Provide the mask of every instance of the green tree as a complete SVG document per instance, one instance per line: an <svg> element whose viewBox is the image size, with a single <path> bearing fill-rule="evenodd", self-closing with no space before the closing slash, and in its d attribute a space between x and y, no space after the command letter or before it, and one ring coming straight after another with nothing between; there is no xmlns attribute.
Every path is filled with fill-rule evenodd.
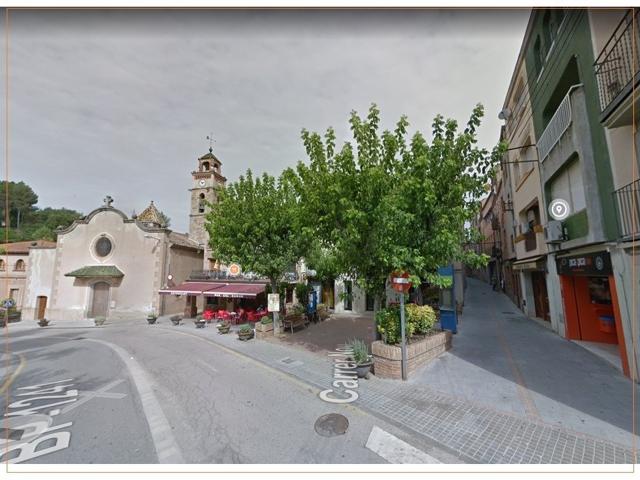
<svg viewBox="0 0 640 480"><path fill-rule="evenodd" d="M159 211L159 215L161 220L162 220L162 225L167 228L170 226L171 222L171 218L161 211Z"/></svg>
<svg viewBox="0 0 640 480"><path fill-rule="evenodd" d="M269 279L272 293L278 291L278 283L286 272L300 259L303 245L300 231L296 224L298 204L294 190L285 177L275 178L265 173L260 177L255 179L249 169L246 174L218 192L218 202L210 205L211 209L206 218L206 227L209 233L212 255L218 260L225 263L238 262L244 270L261 275Z"/></svg>
<svg viewBox="0 0 640 480"><path fill-rule="evenodd" d="M467 234L465 224L471 221L479 206L478 199L481 195L493 162L501 154L502 146L497 147L492 154L477 146L476 130L484 113L480 104L475 108L463 132L459 132L457 122L438 116L433 121L431 144L420 131L407 139L408 120L404 116L397 122L395 130L379 133L380 113L376 105L372 105L365 119L353 111L350 118L353 145L347 141L339 151L335 148L335 133L330 127L324 136L303 130L302 138L309 160L308 164L300 162L294 171L287 172L300 197L299 217L306 236L316 238L322 247L333 253L337 270L354 277L362 288L376 298L375 309L379 308L389 274L396 269L411 271L414 283L425 279L438 284L437 268L454 260L461 260L473 265L485 262L487 258L464 249Z"/></svg>
<svg viewBox="0 0 640 480"><path fill-rule="evenodd" d="M2 212L2 218L4 221L6 215L5 210L8 208L9 217L9 228L14 227L20 231L24 217L35 210L35 206L39 198L32 189L32 188L23 182L11 182L3 182L0 197L0 209ZM7 188L8 190L8 207L6 203L7 197Z"/></svg>

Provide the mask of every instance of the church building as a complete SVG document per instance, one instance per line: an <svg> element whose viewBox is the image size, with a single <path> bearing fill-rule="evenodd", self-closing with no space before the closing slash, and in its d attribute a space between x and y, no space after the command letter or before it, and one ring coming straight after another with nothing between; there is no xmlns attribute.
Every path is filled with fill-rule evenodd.
<svg viewBox="0 0 640 480"><path fill-rule="evenodd" d="M29 249L22 305L22 320L35 320L45 318L55 321L71 321L101 317L111 320L144 318L150 312L163 315L184 313L185 299L171 295L160 295L160 291L181 283L199 273L215 269L218 265L211 258L205 219L209 203L216 203L216 188L225 185L226 179L221 173L221 164L210 148L208 153L197 159L197 170L192 172L193 186L190 190L189 235L172 231L163 222L162 215L153 202L139 215L130 217L112 205L114 200L107 195L103 204L67 228L59 231L56 243Z"/></svg>

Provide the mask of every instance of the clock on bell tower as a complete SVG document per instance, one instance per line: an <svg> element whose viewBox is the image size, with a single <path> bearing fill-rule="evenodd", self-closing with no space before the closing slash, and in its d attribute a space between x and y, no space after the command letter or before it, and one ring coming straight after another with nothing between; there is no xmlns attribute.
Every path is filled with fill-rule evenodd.
<svg viewBox="0 0 640 480"><path fill-rule="evenodd" d="M217 188L225 185L226 179L221 173L221 162L212 152L211 146L209 152L198 159L198 163L197 170L192 172L193 186L190 190L191 194L189 237L193 240L203 245L205 253L204 262L204 269L209 269L210 263L210 251L208 239L208 233L205 228L205 216L209 209L206 203L214 203L217 201L216 192Z"/></svg>

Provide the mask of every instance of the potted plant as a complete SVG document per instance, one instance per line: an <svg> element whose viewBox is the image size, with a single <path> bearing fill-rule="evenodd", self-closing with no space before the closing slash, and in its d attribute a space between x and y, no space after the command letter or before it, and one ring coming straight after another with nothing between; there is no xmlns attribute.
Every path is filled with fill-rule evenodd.
<svg viewBox="0 0 640 480"><path fill-rule="evenodd" d="M231 326L231 324L227 321L223 320L217 324L217 328L219 333L221 334L225 334L229 333Z"/></svg>
<svg viewBox="0 0 640 480"><path fill-rule="evenodd" d="M102 316L98 316L94 318L94 322L96 326L103 326L106 321L106 317Z"/></svg>
<svg viewBox="0 0 640 480"><path fill-rule="evenodd" d="M255 326L256 331L263 333L265 333L269 332L273 330L273 320L270 316L266 315L261 318L261 319Z"/></svg>
<svg viewBox="0 0 640 480"><path fill-rule="evenodd" d="M317 310L319 319L323 321L330 317L329 316L329 310L327 305L323 303L319 303L317 306Z"/></svg>
<svg viewBox="0 0 640 480"><path fill-rule="evenodd" d="M371 367L373 363L372 358L369 354L367 346L361 339L354 339L349 343L349 347L353 350L352 358L356 365L356 371L359 378L368 378Z"/></svg>
<svg viewBox="0 0 640 480"><path fill-rule="evenodd" d="M169 318L174 326L178 326L180 324L181 320L182 319L180 315L174 315Z"/></svg>
<svg viewBox="0 0 640 480"><path fill-rule="evenodd" d="M254 337L254 332L250 325L248 324L244 324L239 328L238 333L238 338L243 341L246 341Z"/></svg>
<svg viewBox="0 0 640 480"><path fill-rule="evenodd" d="M39 320L38 323L40 327L44 327L48 326L49 322L46 318L43 318Z"/></svg>
<svg viewBox="0 0 640 480"><path fill-rule="evenodd" d="M202 315L198 315L194 321L196 328L204 328L206 322Z"/></svg>
<svg viewBox="0 0 640 480"><path fill-rule="evenodd" d="M147 320L148 324L155 324L157 320L157 314L153 311L151 311L147 316Z"/></svg>

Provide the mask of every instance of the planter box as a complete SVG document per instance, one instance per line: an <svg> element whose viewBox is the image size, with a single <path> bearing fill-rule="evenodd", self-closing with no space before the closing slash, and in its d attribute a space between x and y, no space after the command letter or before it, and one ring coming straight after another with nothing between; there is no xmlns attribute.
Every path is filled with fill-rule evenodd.
<svg viewBox="0 0 640 480"><path fill-rule="evenodd" d="M273 323L267 324L266 325L259 322L258 321L255 325L255 332L256 338L265 338L269 336L273 336Z"/></svg>
<svg viewBox="0 0 640 480"><path fill-rule="evenodd" d="M452 333L448 331L443 331L407 345L407 363L408 367L407 376L411 375L417 369L451 348ZM374 374L382 378L401 379L401 360L402 358L400 346L392 345L387 345L380 341L376 341L372 343L372 351L374 362Z"/></svg>

